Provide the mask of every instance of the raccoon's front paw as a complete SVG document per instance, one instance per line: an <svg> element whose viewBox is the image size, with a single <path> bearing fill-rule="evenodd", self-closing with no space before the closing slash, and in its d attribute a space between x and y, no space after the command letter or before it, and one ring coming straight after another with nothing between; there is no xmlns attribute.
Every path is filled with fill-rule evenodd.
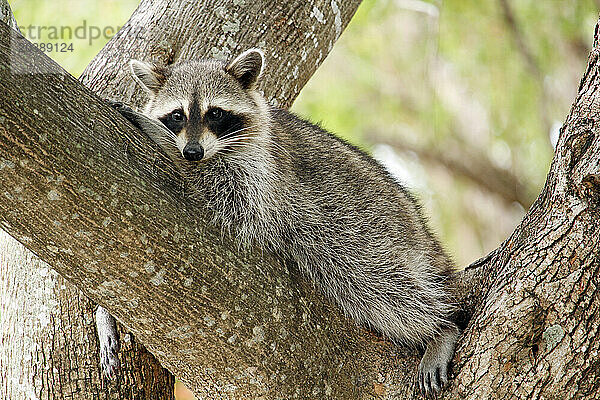
<svg viewBox="0 0 600 400"><path fill-rule="evenodd" d="M139 129L143 129L139 121L139 114L130 107L121 102L105 99L106 103L120 113L124 117L129 121L136 127Z"/></svg>
<svg viewBox="0 0 600 400"><path fill-rule="evenodd" d="M422 394L427 397L437 395L448 381L448 374L449 364L452 359L458 335L458 329L452 329L445 332L435 340L429 343L419 365L417 378L419 388Z"/></svg>

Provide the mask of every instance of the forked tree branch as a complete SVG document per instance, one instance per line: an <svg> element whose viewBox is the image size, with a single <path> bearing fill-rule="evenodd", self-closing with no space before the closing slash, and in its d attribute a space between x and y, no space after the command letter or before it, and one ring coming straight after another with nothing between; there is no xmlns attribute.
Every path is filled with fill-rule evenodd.
<svg viewBox="0 0 600 400"><path fill-rule="evenodd" d="M418 355L386 342L350 323L300 276L293 265L284 265L267 254L239 249L208 224L206 216L179 191L181 178L153 145L72 78L59 74L59 68L2 24L0 48L0 194L0 220L5 229L115 314L172 372L181 377L197 393L216 398L251 398L255 397L412 398L412 382ZM493 255L467 273L476 272L476 281L462 285L474 309L455 358L455 376L443 398L496 398L577 397L572 387L574 373L587 377L580 385L587 394L599 389L600 375L593 361L600 342L593 336L580 335L581 323L588 329L598 329L598 299L580 288L595 288L599 268L598 183L600 151L597 129L598 48L597 36L590 62L558 146L545 189L519 227ZM10 66L27 65L56 74L13 74Z"/></svg>

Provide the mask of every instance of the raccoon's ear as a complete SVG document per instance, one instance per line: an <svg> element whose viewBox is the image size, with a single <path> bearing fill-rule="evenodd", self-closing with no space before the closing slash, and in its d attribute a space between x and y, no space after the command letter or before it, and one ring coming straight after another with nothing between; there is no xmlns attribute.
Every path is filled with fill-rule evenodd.
<svg viewBox="0 0 600 400"><path fill-rule="evenodd" d="M156 94L166 81L166 75L167 71L165 67L158 66L153 64L136 60L130 60L129 65L134 80L150 93Z"/></svg>
<svg viewBox="0 0 600 400"><path fill-rule="evenodd" d="M264 63L264 53L259 49L249 49L241 54L228 64L225 68L226 71L238 80L244 89L255 89L258 78L262 75Z"/></svg>

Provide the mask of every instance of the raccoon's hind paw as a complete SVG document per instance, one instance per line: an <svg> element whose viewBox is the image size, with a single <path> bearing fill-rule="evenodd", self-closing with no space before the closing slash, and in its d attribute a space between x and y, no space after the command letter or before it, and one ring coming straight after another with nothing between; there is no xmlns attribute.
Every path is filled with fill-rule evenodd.
<svg viewBox="0 0 600 400"><path fill-rule="evenodd" d="M116 328L116 320L109 314L107 310L99 306L96 312L96 324L100 348L100 365L102 374L112 381L116 376L116 372L120 365L118 354L120 347L118 332Z"/></svg>
<svg viewBox="0 0 600 400"><path fill-rule="evenodd" d="M112 380L116 378L116 372L120 366L120 362L118 357L118 353L119 349L118 340L116 342L108 335L106 343L101 343L100 350L100 357L101 369L103 374L107 379Z"/></svg>
<svg viewBox="0 0 600 400"><path fill-rule="evenodd" d="M417 376L420 391L425 397L429 397L439 393L444 385L447 383L448 365L443 362L436 362L436 360L428 360L422 359L419 365L418 378Z"/></svg>
<svg viewBox="0 0 600 400"><path fill-rule="evenodd" d="M426 397L437 395L448 381L448 368L453 356L456 343L459 333L457 327L444 332L434 340L427 344L427 348L419 365L417 378L420 391Z"/></svg>

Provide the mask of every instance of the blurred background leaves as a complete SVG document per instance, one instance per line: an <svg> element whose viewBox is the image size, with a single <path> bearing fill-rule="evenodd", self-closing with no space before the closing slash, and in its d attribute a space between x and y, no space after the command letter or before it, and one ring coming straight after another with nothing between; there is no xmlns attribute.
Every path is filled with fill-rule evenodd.
<svg viewBox="0 0 600 400"><path fill-rule="evenodd" d="M541 189L548 171L559 129L569 110L585 67L600 6L600 1L470 0L364 0L353 20L321 67L303 90L292 109L371 153L380 160L421 199L433 226L459 266L464 266L493 249L510 234ZM11 5L20 26L77 26L121 27L138 4L138 0L57 0L53 1L11 0ZM47 53L73 75L78 76L109 38L102 35L97 39L73 40L73 53ZM178 399L190 399L191 395L178 386ZM31 41L44 42L48 37L30 37Z"/></svg>
<svg viewBox="0 0 600 400"><path fill-rule="evenodd" d="M584 71L598 13L598 4L592 1L546 2L522 0L470 1L366 0L330 55L302 92L292 109L322 123L324 127L371 151L378 159L390 166L421 198L436 230L460 266L464 266L493 249L510 234L541 189L553 154L552 144L575 96L579 81Z"/></svg>

